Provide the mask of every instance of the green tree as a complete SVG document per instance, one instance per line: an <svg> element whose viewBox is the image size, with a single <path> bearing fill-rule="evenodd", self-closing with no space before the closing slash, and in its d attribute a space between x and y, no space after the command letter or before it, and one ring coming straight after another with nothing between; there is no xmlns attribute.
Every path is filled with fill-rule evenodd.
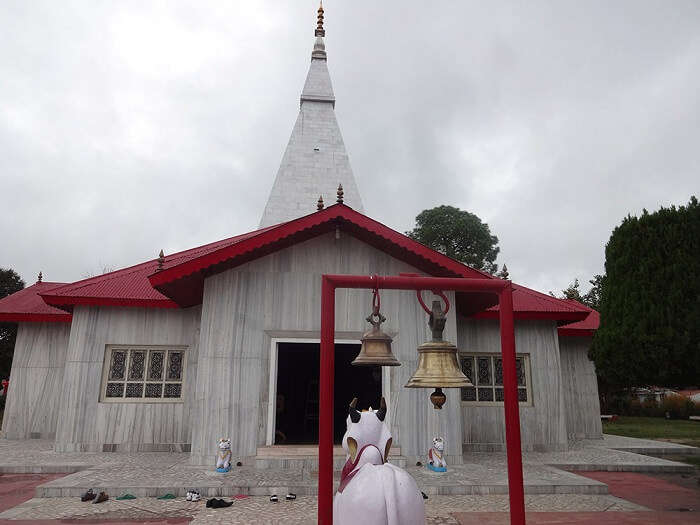
<svg viewBox="0 0 700 525"><path fill-rule="evenodd" d="M13 352L17 331L17 325L13 323L0 323L0 380L9 378ZM25 284L19 275L12 269L8 269L0 268L0 299L24 288ZM5 398L1 398L3 403Z"/></svg>
<svg viewBox="0 0 700 525"><path fill-rule="evenodd" d="M562 290L561 295L557 295L551 291L548 293L552 296L564 299L573 299L593 309L598 310L600 302L600 296L604 280L604 276L600 275L595 275L593 279L589 280L591 287L589 291L585 293L581 293L579 281L577 277L565 290Z"/></svg>
<svg viewBox="0 0 700 525"><path fill-rule="evenodd" d="M406 232L407 236L452 258L460 261L474 268L494 274L498 269L495 260L499 252L498 238L490 233L489 226L472 213L450 206L443 205L435 208L422 211L416 218L416 227L411 231Z"/></svg>
<svg viewBox="0 0 700 525"><path fill-rule="evenodd" d="M600 299L605 280L605 276L597 274L588 282L592 285L591 286L590 290L584 295L584 299L583 303L592 308L599 311L600 303Z"/></svg>
<svg viewBox="0 0 700 525"><path fill-rule="evenodd" d="M645 210L640 217L628 215L613 232L606 246L605 276L600 297L601 325L594 339L591 354L602 384L623 388L648 384L680 387L697 385L700 377L700 207L696 198L692 197L686 206L663 208L651 214Z"/></svg>

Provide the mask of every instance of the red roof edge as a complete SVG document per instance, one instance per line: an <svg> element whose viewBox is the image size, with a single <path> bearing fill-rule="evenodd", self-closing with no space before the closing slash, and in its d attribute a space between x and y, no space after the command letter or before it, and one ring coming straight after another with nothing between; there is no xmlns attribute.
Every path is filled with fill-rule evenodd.
<svg viewBox="0 0 700 525"><path fill-rule="evenodd" d="M591 329L580 329L564 327L558 327L558 335L561 337L591 337L595 334L595 330Z"/></svg>
<svg viewBox="0 0 700 525"><path fill-rule="evenodd" d="M39 294L46 303L52 306L63 308L67 306L71 307L75 305L89 305L112 306L140 307L153 308L179 308L178 304L171 300L137 299L123 298L125 299L115 298L89 297L58 296L47 294Z"/></svg>
<svg viewBox="0 0 700 525"><path fill-rule="evenodd" d="M21 322L59 322L70 323L72 320L72 314L61 314L17 313L0 313L0 322L18 323Z"/></svg>
<svg viewBox="0 0 700 525"><path fill-rule="evenodd" d="M401 234L382 224L342 204L336 204L325 209L271 228L237 243L229 245L191 260L184 262L150 275L148 279L154 288L161 290L162 285L178 280L221 263L228 259L259 249L268 244L277 242L298 232L311 229L337 219L344 219L388 240L401 245L409 243L415 254L434 264L458 275L466 276L469 271L491 278L492 276L466 266ZM383 232L378 232L376 228L381 228Z"/></svg>
<svg viewBox="0 0 700 525"><path fill-rule="evenodd" d="M521 320L546 320L569 321L569 322L580 321L586 318L589 313L583 312L559 312L518 311L514 311L514 319ZM469 317L472 319L499 319L499 311L487 310L475 314Z"/></svg>

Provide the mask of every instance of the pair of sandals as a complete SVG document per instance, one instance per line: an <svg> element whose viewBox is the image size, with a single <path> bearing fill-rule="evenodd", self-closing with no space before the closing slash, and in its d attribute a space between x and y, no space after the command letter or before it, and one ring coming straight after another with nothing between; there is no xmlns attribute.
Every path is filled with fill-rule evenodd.
<svg viewBox="0 0 700 525"><path fill-rule="evenodd" d="M201 500L201 496L199 492L197 491L187 491L186 496L186 500L189 501L199 501Z"/></svg>
<svg viewBox="0 0 700 525"><path fill-rule="evenodd" d="M229 507L233 504L233 500L228 502L222 499L212 498L212 499L208 500L206 504L207 509L208 508L222 508Z"/></svg>
<svg viewBox="0 0 700 525"><path fill-rule="evenodd" d="M288 501L292 501L296 499L297 498L296 494L292 493L288 493L284 498ZM279 501L279 497L275 494L274 494L270 496L270 501L274 503L280 502Z"/></svg>
<svg viewBox="0 0 700 525"><path fill-rule="evenodd" d="M84 493L81 497L81 501L84 502L90 501L94 504L100 503L108 500L109 496L103 491L96 495L92 489L88 489L88 491Z"/></svg>

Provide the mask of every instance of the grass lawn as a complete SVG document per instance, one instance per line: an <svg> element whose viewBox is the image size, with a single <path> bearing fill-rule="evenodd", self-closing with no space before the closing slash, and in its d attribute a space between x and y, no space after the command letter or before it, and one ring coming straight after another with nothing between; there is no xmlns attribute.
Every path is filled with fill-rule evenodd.
<svg viewBox="0 0 700 525"><path fill-rule="evenodd" d="M638 438L655 439L700 447L700 422L687 420L667 420L663 418L643 417L618 417L615 422L603 422L603 433Z"/></svg>

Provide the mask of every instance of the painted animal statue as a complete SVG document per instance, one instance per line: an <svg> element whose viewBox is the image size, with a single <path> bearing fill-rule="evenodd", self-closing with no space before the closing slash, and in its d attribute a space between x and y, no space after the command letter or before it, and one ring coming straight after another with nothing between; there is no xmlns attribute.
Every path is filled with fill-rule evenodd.
<svg viewBox="0 0 700 525"><path fill-rule="evenodd" d="M442 437L435 437L433 440L433 444L428 453L428 469L438 472L445 472L447 469L447 465L444 456L444 441Z"/></svg>
<svg viewBox="0 0 700 525"><path fill-rule="evenodd" d="M216 470L219 472L228 472L230 469L230 464L232 456L231 449L231 442L230 438L221 438L218 445L219 450L217 455Z"/></svg>
<svg viewBox="0 0 700 525"><path fill-rule="evenodd" d="M341 481L334 499L334 525L423 525L425 521L425 509L422 495L414 479L405 471L387 462L392 440L392 436L385 421L387 410L385 400L382 398L379 410L357 411L356 406L356 397L350 405L347 421L347 430L341 443L347 455L347 460L341 474Z"/></svg>

